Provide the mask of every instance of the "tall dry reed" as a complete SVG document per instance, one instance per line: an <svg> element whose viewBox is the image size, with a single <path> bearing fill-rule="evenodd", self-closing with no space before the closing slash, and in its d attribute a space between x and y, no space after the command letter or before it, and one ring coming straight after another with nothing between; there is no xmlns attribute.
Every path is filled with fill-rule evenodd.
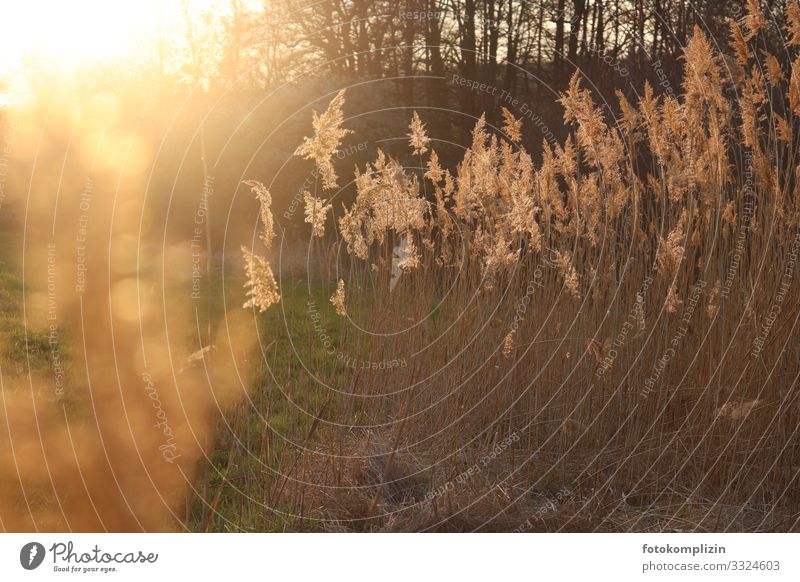
<svg viewBox="0 0 800 582"><path fill-rule="evenodd" d="M292 467L286 503L308 523L339 529L796 529L800 467L797 341L799 231L796 152L800 91L800 62L754 49L764 20L751 2L746 34L732 24L733 58L718 53L698 28L684 51L685 73L678 95L656 96L648 84L637 104L620 94L616 112L599 107L576 73L560 100L571 133L561 146L546 143L539 163L520 145L522 123L503 110L504 127L492 128L481 117L460 163L452 170L442 167L421 118L414 112L408 135L411 151L426 169L417 173L384 153L354 176L355 201L334 221L337 237L328 244L347 249L336 293L337 313L346 318L336 349L368 363L408 361L405 367L329 367L327 406L301 463ZM343 134L340 92L302 150L329 176L333 145ZM326 200L308 200L306 214L316 236L324 232L328 209ZM789 52L799 43L800 12L789 2Z"/></svg>

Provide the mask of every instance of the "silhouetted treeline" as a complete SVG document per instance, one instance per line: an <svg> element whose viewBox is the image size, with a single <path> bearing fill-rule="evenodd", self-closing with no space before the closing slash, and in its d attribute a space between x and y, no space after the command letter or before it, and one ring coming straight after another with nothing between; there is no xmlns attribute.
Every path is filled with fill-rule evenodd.
<svg viewBox="0 0 800 582"><path fill-rule="evenodd" d="M746 0L500 0L269 0L261 13L245 12L243 3L233 0L232 16L227 19L225 45L218 72L223 83L254 83L269 87L308 76L334 78L338 83L381 81L395 83L394 102L385 106L444 108L471 116L505 105L522 116L537 124L550 126L558 138L560 110L552 104L575 70L582 70L598 96L615 103L614 90L620 89L635 98L646 78L656 87L679 83L681 68L679 57L695 26L699 26L721 47L728 44L730 22L744 17ZM785 1L760 2L772 34L778 47Z"/></svg>

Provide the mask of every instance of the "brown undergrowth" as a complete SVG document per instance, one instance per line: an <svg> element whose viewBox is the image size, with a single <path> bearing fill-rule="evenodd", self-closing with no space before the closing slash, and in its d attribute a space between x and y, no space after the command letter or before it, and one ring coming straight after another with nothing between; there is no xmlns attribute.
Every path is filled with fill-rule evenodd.
<svg viewBox="0 0 800 582"><path fill-rule="evenodd" d="M283 476L282 502L297 529L372 530L632 531L647 530L795 530L799 529L800 407L798 400L798 254L800 250L796 156L800 89L800 62L790 59L800 41L792 36L784 56L756 52L759 29L743 32L733 24L734 57L719 55L699 28L686 48L684 81L676 96L656 96L648 85L636 104L621 95L615 113L598 108L576 74L561 101L573 132L562 146L545 146L540 164L518 146L522 124L506 111L503 128L491 128L481 118L461 162L453 171L442 167L421 119L415 112L409 131L410 148L424 170L416 173L380 151L374 163L355 173L355 201L334 219L335 239L324 231L333 209L323 193L306 194L306 219L324 249L343 247L339 271L326 280L343 327L335 348L369 363L404 361L406 366L346 366L343 373L318 378L327 397L295 462ZM314 123L316 133L297 151L326 169L325 191L336 187L336 176L327 165L341 131L342 93Z"/></svg>

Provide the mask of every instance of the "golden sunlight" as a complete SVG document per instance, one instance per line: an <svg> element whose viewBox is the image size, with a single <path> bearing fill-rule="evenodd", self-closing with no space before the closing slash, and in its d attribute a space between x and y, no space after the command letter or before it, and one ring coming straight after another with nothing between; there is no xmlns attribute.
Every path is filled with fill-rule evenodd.
<svg viewBox="0 0 800 582"><path fill-rule="evenodd" d="M0 69L8 70L30 58L46 60L61 65L69 65L80 61L117 56L128 51L149 33L157 29L159 17L164 5L156 0L141 0L125 2L109 2L102 0L77 0L73 2L60 2L56 0L34 0L26 2L16 2L4 8L4 33L0 39Z"/></svg>
<svg viewBox="0 0 800 582"><path fill-rule="evenodd" d="M191 14L193 18L210 13L225 14L227 3L223 0L120 0L112 2L105 0L76 0L69 2L57 0L31 0L8 5L3 8L3 32L0 36L0 74L8 74L32 61L64 68L70 68L105 60L131 56L148 42L174 34L176 27L182 25L186 14Z"/></svg>

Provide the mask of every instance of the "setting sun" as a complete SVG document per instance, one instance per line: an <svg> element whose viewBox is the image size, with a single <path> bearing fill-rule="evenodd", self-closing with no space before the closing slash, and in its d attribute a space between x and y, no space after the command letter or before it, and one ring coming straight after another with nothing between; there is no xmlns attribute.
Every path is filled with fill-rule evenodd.
<svg viewBox="0 0 800 582"><path fill-rule="evenodd" d="M74 2L61 2L49 0L34 0L26 3L14 3L4 8L4 31L0 41L0 70L10 68L29 58L40 59L67 65L81 61L117 56L130 50L150 33L157 30L164 5L156 0L140 0L136 2L107 2L103 0L78 0Z"/></svg>
<svg viewBox="0 0 800 582"><path fill-rule="evenodd" d="M7 75L31 62L35 62L65 68L77 67L99 61L136 56L154 46L157 41L172 40L190 17L196 26L208 15L225 15L230 9L230 3L220 0L119 0L114 2L103 0L76 0L72 2L62 2L58 0L32 0L8 5L3 9L3 31L0 37L0 75ZM257 9L256 2L242 2L251 9Z"/></svg>

